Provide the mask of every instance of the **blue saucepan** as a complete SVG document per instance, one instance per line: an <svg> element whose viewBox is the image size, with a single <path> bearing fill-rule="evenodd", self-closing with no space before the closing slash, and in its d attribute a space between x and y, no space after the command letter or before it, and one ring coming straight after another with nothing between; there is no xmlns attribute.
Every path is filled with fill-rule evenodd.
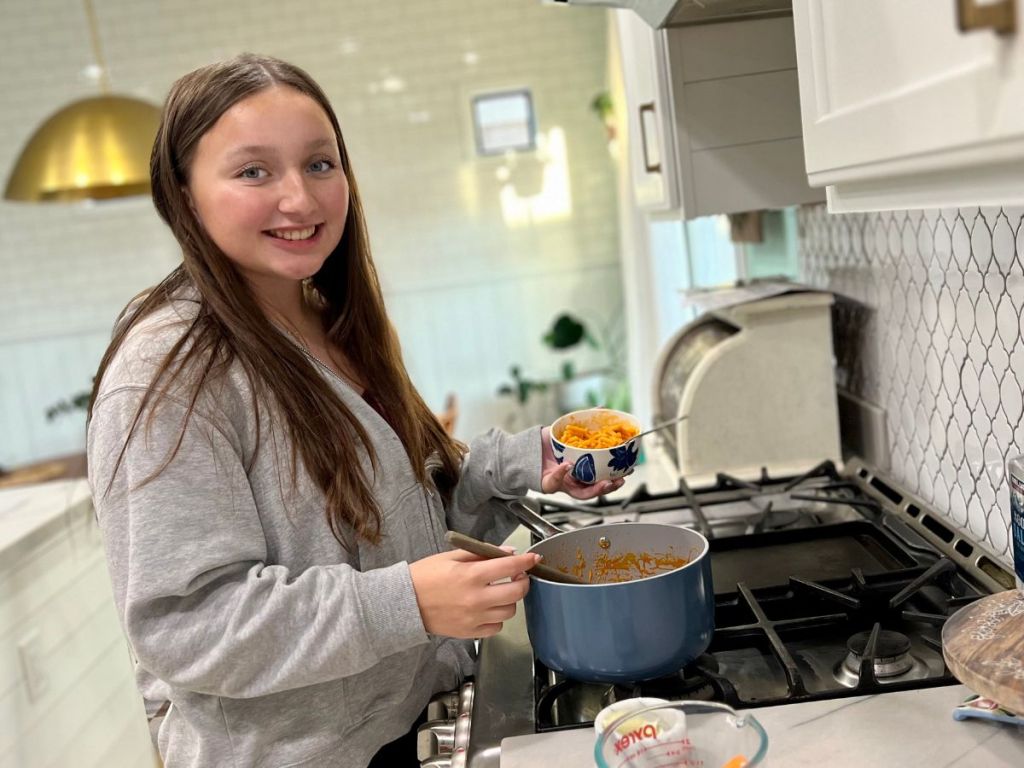
<svg viewBox="0 0 1024 768"><path fill-rule="evenodd" d="M607 562L630 555L675 556L686 558L686 564L649 577L614 583L564 584L532 576L530 589L524 601L528 631L535 654L547 667L581 681L634 682L674 673L708 649L714 629L714 598L708 540L693 530L662 524L628 522L593 526L548 537L529 549L544 556L544 564L574 572L586 579L602 554Z"/></svg>

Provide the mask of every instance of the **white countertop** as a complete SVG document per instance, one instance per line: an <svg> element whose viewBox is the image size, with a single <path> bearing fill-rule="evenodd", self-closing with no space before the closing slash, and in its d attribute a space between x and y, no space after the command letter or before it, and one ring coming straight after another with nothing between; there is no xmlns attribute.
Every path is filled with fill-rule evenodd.
<svg viewBox="0 0 1024 768"><path fill-rule="evenodd" d="M10 558L16 549L29 545L43 536L55 526L75 522L74 518L91 513L89 483L83 478L69 480L62 480L0 490L0 557Z"/></svg>
<svg viewBox="0 0 1024 768"><path fill-rule="evenodd" d="M769 749L765 765L777 768L884 768L900 766L925 766L943 768L1017 768L1024 766L1024 728L978 720L954 721L951 710L972 693L964 686L958 685L853 698L768 707L751 710L769 735ZM594 732L589 728L503 739L500 768L530 768L557 764L559 768L593 768Z"/></svg>

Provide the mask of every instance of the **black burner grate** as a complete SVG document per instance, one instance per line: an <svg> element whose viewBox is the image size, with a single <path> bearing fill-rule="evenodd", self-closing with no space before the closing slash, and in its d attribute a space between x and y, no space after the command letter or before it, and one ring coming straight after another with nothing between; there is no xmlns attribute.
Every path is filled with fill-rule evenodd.
<svg viewBox="0 0 1024 768"><path fill-rule="evenodd" d="M720 596L716 609L716 630L708 652L678 674L627 686L573 681L547 669L536 661L536 719L538 732L589 725L598 711L614 701L636 696L717 701L744 708L951 684L956 683L941 659L940 629L949 614L982 595L959 577L953 563L943 557L930 566L868 576L855 569L845 581L826 584L792 577L786 587L754 590L741 582L734 596ZM914 659L913 673L892 679L880 679L876 669L892 660L893 648L904 643ZM857 642L857 668L844 674L852 680L841 681L834 674ZM764 682L774 677L775 685Z"/></svg>
<svg viewBox="0 0 1024 768"><path fill-rule="evenodd" d="M852 480L841 477L831 462L825 462L795 479L772 479L764 471L756 484L722 474L714 487L692 490L682 483L677 494L651 495L643 485L621 505L602 500L593 506L598 515L627 510L642 512L678 508L693 511L693 527L714 532L720 524L715 505L749 501L754 512L743 534L710 537L715 599L715 633L706 654L675 675L625 686L571 681L535 662L535 717L538 732L589 725L603 706L628 697L711 700L745 708L952 684L956 682L941 658L941 628L950 614L989 592L927 541L891 515ZM829 517L819 510L844 510L840 517Z"/></svg>

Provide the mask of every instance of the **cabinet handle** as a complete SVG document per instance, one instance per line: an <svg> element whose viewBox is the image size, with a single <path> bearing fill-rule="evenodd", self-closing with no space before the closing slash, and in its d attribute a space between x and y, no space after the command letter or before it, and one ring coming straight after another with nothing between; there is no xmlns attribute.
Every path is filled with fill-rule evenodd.
<svg viewBox="0 0 1024 768"><path fill-rule="evenodd" d="M958 26L961 32L966 32L982 29L991 29L998 34L1015 34L1015 0L999 0L995 2L979 2L979 0L955 0Z"/></svg>
<svg viewBox="0 0 1024 768"><path fill-rule="evenodd" d="M647 132L645 118L645 113L649 113L653 117L655 114L655 105L652 101L639 106L640 131L642 144L643 159L645 171L649 173L661 173L661 162L650 164L649 157L647 139Z"/></svg>

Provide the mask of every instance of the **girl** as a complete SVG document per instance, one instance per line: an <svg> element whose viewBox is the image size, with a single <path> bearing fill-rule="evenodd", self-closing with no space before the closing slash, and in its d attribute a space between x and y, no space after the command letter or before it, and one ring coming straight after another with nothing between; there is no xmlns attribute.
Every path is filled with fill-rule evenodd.
<svg viewBox="0 0 1024 768"><path fill-rule="evenodd" d="M403 365L370 256L362 205L336 117L322 91L303 70L273 58L245 55L191 72L172 86L152 153L151 174L154 204L182 247L183 264L125 310L97 373L89 414L88 447L90 478L122 624L137 663L138 682L147 702L170 702L157 739L167 768L211 766L367 766L382 747L407 733L433 693L453 688L472 670L471 639L495 634L529 588L523 572L537 560L531 553L488 562L446 547L447 527L499 542L515 525L496 502L536 489L588 498L618 486L581 487L554 461L541 428L510 436L494 429L466 447L450 439L414 388ZM395 750L415 766L413 749L404 739L380 752L375 764L400 765Z"/></svg>

